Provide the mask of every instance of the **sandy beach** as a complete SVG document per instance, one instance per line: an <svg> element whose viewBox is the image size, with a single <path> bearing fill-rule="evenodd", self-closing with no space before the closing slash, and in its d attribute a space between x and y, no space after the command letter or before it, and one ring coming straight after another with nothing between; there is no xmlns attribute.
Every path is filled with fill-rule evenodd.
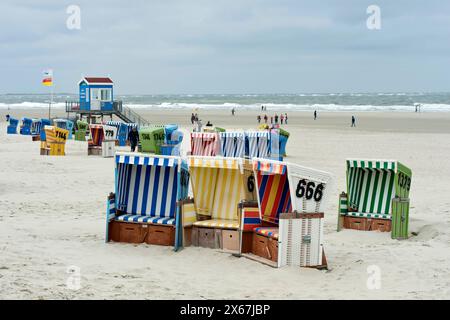
<svg viewBox="0 0 450 320"><path fill-rule="evenodd" d="M365 112L357 113L357 128L350 128L350 112L319 112L318 120L314 121L310 112L291 112L285 129L291 133L287 147L287 161L327 171L334 175L335 185L325 213L325 250L329 265L328 271L290 267L277 269L243 258L239 258L211 249L188 247L176 253L169 247L104 242L106 197L114 188L114 163L112 158L87 157L87 142L67 141L65 157L39 156L39 142L32 142L30 136L6 135L5 115L37 117L47 117L47 110L41 109L8 111L3 109L0 113L0 299L450 299L450 190L448 184L450 177L450 113ZM406 241L391 240L390 233L347 231L336 232L338 194L345 189L345 158L396 159L408 165L414 172L411 192L410 231L416 234ZM234 118L228 110L200 110L200 117L204 124L209 120L215 125L226 128L256 128L257 111L238 111ZM176 123L190 131L190 110L158 110L139 110L140 114L153 123ZM381 289L369 289L367 268L374 265L381 269ZM81 274L81 288L74 290L66 286L71 275L66 271L72 266L79 267ZM64 110L55 110L51 116L65 116ZM189 140L185 137L184 146L186 152Z"/></svg>

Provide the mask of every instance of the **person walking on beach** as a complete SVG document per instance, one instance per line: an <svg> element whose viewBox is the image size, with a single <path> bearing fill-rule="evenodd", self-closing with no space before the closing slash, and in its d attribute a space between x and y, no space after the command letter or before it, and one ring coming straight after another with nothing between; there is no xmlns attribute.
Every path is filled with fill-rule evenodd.
<svg viewBox="0 0 450 320"><path fill-rule="evenodd" d="M273 124L273 116L271 116L270 119L271 124Z"/></svg>
<svg viewBox="0 0 450 320"><path fill-rule="evenodd" d="M281 124L283 124L284 119L284 115L282 114L281 113L280 118Z"/></svg>
<svg viewBox="0 0 450 320"><path fill-rule="evenodd" d="M231 111L232 115L233 117L235 114L235 110L233 107Z"/></svg>
<svg viewBox="0 0 450 320"><path fill-rule="evenodd" d="M261 116L259 115L258 114L257 119L258 124L262 123L261 122Z"/></svg>
<svg viewBox="0 0 450 320"><path fill-rule="evenodd" d="M135 150L138 144L139 139L139 135L136 127L133 127L129 134L128 135L128 139L130 142L131 152L135 152Z"/></svg>
<svg viewBox="0 0 450 320"><path fill-rule="evenodd" d="M285 115L285 124L288 124L288 117L286 112Z"/></svg>
<svg viewBox="0 0 450 320"><path fill-rule="evenodd" d="M356 119L354 115L353 114L351 120L352 122L351 127L356 127Z"/></svg>
<svg viewBox="0 0 450 320"><path fill-rule="evenodd" d="M317 112L315 109L314 114L314 120L318 119L317 118Z"/></svg>
<svg viewBox="0 0 450 320"><path fill-rule="evenodd" d="M267 125L268 118L267 114L264 115L264 120Z"/></svg>
<svg viewBox="0 0 450 320"><path fill-rule="evenodd" d="M278 120L279 118L277 114L276 113L274 118L275 120L275 124L278 124Z"/></svg>
<svg viewBox="0 0 450 320"><path fill-rule="evenodd" d="M193 125L195 120L195 116L193 112L191 115L191 124Z"/></svg>

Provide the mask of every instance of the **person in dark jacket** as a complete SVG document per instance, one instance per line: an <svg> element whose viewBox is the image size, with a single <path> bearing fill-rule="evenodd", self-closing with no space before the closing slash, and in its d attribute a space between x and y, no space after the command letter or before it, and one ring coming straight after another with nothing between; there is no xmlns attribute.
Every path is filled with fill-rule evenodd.
<svg viewBox="0 0 450 320"><path fill-rule="evenodd" d="M131 131L129 132L128 137L129 142L130 140L131 152L135 152L135 150L138 144L139 140L139 135L136 127L133 127Z"/></svg>

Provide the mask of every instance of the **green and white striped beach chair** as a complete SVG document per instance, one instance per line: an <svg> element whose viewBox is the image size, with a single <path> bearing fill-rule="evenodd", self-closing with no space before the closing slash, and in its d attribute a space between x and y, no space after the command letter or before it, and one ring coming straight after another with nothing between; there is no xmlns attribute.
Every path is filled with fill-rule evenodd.
<svg viewBox="0 0 450 320"><path fill-rule="evenodd" d="M411 184L412 172L410 168L399 162L394 160L379 160L349 159L346 162L347 174L346 172L347 193L343 192L339 197L338 214L338 231L345 227L344 217L351 217L367 219L365 225L364 230L369 230L376 229L372 223L377 222L382 225L384 220L391 221L391 224L387 223L388 227L386 231L392 231L392 238L407 238L408 232L409 194Z"/></svg>

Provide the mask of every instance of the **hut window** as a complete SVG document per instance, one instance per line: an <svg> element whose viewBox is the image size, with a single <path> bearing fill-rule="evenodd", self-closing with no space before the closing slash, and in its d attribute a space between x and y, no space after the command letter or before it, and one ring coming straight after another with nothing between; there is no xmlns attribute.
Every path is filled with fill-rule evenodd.
<svg viewBox="0 0 450 320"><path fill-rule="evenodd" d="M110 101L111 99L111 90L109 89L101 89L100 91L100 95L101 101Z"/></svg>

